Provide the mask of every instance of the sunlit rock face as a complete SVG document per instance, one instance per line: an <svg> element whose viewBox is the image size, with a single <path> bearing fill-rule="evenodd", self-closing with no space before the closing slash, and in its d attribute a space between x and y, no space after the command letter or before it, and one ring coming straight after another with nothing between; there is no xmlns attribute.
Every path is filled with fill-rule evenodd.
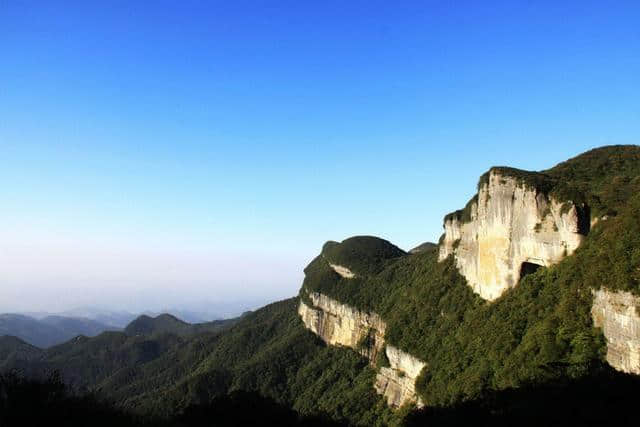
<svg viewBox="0 0 640 427"><path fill-rule="evenodd" d="M374 362L384 343L384 336L386 329L386 323L375 313L370 314L341 303L322 294L313 292L308 295L313 303L313 308L302 302L299 307L299 313L306 327L317 335L328 344L345 346L355 349Z"/></svg>
<svg viewBox="0 0 640 427"><path fill-rule="evenodd" d="M486 300L495 300L506 290L515 286L523 275L533 271L538 266L548 266L573 253L582 241L589 227L589 217L570 202L562 203L520 182L517 178L503 175L493 169L489 174L488 181L481 185L476 198L468 206L466 217L459 215L447 216L444 223L445 234L439 249L439 260L443 260L453 253L457 267L474 291Z"/></svg>
<svg viewBox="0 0 640 427"><path fill-rule="evenodd" d="M389 345L385 345L385 333L387 325L376 313L366 313L332 299L322 294L313 292L308 295L314 306L310 306L301 301L298 311L305 326L328 344L350 347L369 359L371 365L375 364L380 351L384 350L389 363L389 367L382 367L377 374L374 387L379 394L383 395L390 406L398 407L408 403L423 404L416 395L415 382L421 371L425 367L425 363L409 354Z"/></svg>
<svg viewBox="0 0 640 427"><path fill-rule="evenodd" d="M594 291L594 302L591 311L595 327L601 327L607 342L607 362L616 369L628 373L640 374L640 317L637 312L640 307L640 297L634 295L627 292L616 292L603 289Z"/></svg>
<svg viewBox="0 0 640 427"><path fill-rule="evenodd" d="M402 406L406 402L416 403L420 407L423 403L417 396L415 385L417 379L425 365L425 363L409 354L400 350L393 346L387 345L385 349L386 354L390 367L381 367L376 377L375 388L377 392L385 397L389 405L396 407Z"/></svg>

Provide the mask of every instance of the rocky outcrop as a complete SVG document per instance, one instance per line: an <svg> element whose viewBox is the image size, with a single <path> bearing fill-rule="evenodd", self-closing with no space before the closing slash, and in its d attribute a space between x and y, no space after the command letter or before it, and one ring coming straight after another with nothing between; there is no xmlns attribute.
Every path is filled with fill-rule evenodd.
<svg viewBox="0 0 640 427"><path fill-rule="evenodd" d="M298 311L306 327L317 335L328 344L345 346L354 349L372 361L376 359L378 353L384 345L384 336L386 329L386 323L375 313L370 314L338 302L320 293L310 292L309 297L313 304L313 308L301 301Z"/></svg>
<svg viewBox="0 0 640 427"><path fill-rule="evenodd" d="M344 278L350 279L356 277L356 275L348 268L340 265L334 264L329 263L329 266L339 275Z"/></svg>
<svg viewBox="0 0 640 427"><path fill-rule="evenodd" d="M445 233L439 249L439 260L444 260L450 255L454 256L456 266L476 293L486 300L495 300L506 290L515 286L521 277L539 266L548 266L573 253L582 241L589 227L589 218L584 208L579 208L569 201L557 201L517 177L503 173L498 169L491 169L485 182L480 184L478 193L465 209L445 217L444 225Z"/></svg>
<svg viewBox="0 0 640 427"><path fill-rule="evenodd" d="M387 366L381 367L376 377L375 388L378 393L383 395L390 406L397 407L410 403L422 404L416 393L415 384L417 378L426 364L409 354L389 345L385 345L385 334L387 325L378 314L364 312L339 302L319 293L311 292L309 296L312 306L301 301L298 311L305 326L328 344L350 347L369 359L370 363L374 365L381 351L384 350L386 358L389 362Z"/></svg>
<svg viewBox="0 0 640 427"><path fill-rule="evenodd" d="M389 362L389 367L381 367L376 377L376 381L374 386L377 392L385 397L389 405L396 407L402 406L406 402L411 402L416 403L419 407L423 406L423 402L417 396L415 385L417 379L426 364L413 356L388 344L385 349L386 356Z"/></svg>
<svg viewBox="0 0 640 427"><path fill-rule="evenodd" d="M607 341L607 362L616 369L628 373L640 374L640 317L638 313L640 309L640 297L634 295L627 292L615 292L604 289L594 291L594 300L591 312L593 318L594 326L602 328L605 337Z"/></svg>

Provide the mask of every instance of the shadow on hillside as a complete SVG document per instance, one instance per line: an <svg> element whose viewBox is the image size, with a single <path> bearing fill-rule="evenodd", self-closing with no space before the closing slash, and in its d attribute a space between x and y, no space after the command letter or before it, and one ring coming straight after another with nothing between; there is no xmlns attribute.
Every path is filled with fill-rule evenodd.
<svg viewBox="0 0 640 427"><path fill-rule="evenodd" d="M303 417L293 410L255 392L236 392L216 398L207 404L191 406L181 413L168 420L163 420L137 416L121 410L93 395L73 395L56 374L45 380L26 379L15 374L0 375L0 427L26 426L33 427L48 426L83 427L87 426L98 427L187 427L214 426L219 427L254 426L337 426L341 425L321 416Z"/></svg>
<svg viewBox="0 0 640 427"><path fill-rule="evenodd" d="M209 404L192 406L188 408L171 423L172 427L202 427L215 425L224 427L241 426L315 426L341 426L342 424L336 423L327 418L321 416L309 417L300 417L297 412L270 399L253 392L238 391L227 395L216 398Z"/></svg>
<svg viewBox="0 0 640 427"><path fill-rule="evenodd" d="M617 426L636 425L640 422L637 406L640 393L640 377L617 372L607 367L601 367L591 376L577 380L544 385L530 386L488 393L480 399L445 408L428 408L412 413L406 421L406 426L516 426L600 426L613 425Z"/></svg>
<svg viewBox="0 0 640 427"><path fill-rule="evenodd" d="M125 412L91 395L72 395L56 375L45 381L27 380L14 375L0 375L0 427L25 426L94 426L144 427L265 426L341 426L325 417L302 417L295 411L255 392L236 392L216 398L207 404L192 406L169 420L161 420L136 416ZM410 414L405 421L404 426L537 426L598 426L613 425L617 426L638 425L637 403L640 392L640 377L622 374L607 368L600 368L589 377L540 386L530 386L488 393L482 398L450 407L431 407Z"/></svg>

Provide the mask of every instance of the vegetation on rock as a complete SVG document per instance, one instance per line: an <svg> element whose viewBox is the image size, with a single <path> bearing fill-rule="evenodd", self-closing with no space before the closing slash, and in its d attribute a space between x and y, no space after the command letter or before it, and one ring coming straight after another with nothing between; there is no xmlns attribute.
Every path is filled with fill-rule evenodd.
<svg viewBox="0 0 640 427"><path fill-rule="evenodd" d="M630 395L638 379L612 372L602 364L605 343L602 333L593 327L591 316L592 290L601 286L640 294L640 147L616 146L593 150L539 174L504 168L498 170L561 200L585 204L598 221L575 253L552 267L536 269L491 304L474 293L456 268L452 257L438 263L437 247L429 245L409 255L383 239L365 236L325 244L320 255L306 267L300 298L310 306L309 292L318 292L359 309L376 312L387 322L386 342L427 362L416 386L428 409L408 416L408 424L461 423L468 425L469 419L515 424L550 407L560 410L548 396L563 397L564 392L580 397L604 412L596 401L627 401L624 394L607 390L606 384L617 384ZM193 330L170 318L144 319L128 328L129 334L109 331L94 338L80 337L43 351L16 339L0 339L0 369L17 369L32 378L43 378L53 370L76 391L98 393L116 403L116 414L93 400L65 401L45 397L61 408L90 406L90 410L119 425L137 425L137 414L155 414L154 422L187 425L200 417L225 417L232 411L250 417L250 409L279 416L287 426L299 422L332 422L366 426L400 424L410 408L392 411L374 391L375 370L390 365L384 351L379 352L374 368L354 350L327 346L303 326L296 309L301 299L293 298L264 307L220 328ZM30 385L15 380L0 382L0 414L20 414ZM357 274L355 278L343 278L329 264L344 266ZM597 389L600 400L584 397L586 387ZM464 221L472 209L470 204L455 216ZM42 384L41 390L59 390ZM9 396L23 396L11 402Z"/></svg>
<svg viewBox="0 0 640 427"><path fill-rule="evenodd" d="M357 236L345 240L341 243L330 241L323 246L321 255L330 263L336 265L345 266L358 275L364 276L374 274L379 271L384 267L386 261L395 258L405 255L404 251L387 241L373 236Z"/></svg>
<svg viewBox="0 0 640 427"><path fill-rule="evenodd" d="M590 174L575 172L578 167L595 168L593 191L589 197L609 202L601 207L618 215L598 223L574 255L549 268L542 268L522 279L519 285L492 303L485 302L473 293L455 267L452 258L438 264L436 250L391 259L378 274L356 280L347 280L331 275L323 264L322 258L317 258L307 267L302 296L309 291L316 291L361 309L377 312L387 321L387 342L424 360L428 365L418 382L418 390L427 405L446 405L477 398L488 391L518 387L524 384L543 384L566 378L578 378L588 373L591 366L600 362L604 354L605 341L599 330L593 328L591 316L592 289L602 286L640 293L640 174L639 147L609 147L566 162L548 171L553 180L565 176L567 185L579 186ZM607 172L609 178L626 183L614 192L607 190ZM527 173L520 176L529 183L541 177ZM614 163L620 168L609 169Z"/></svg>
<svg viewBox="0 0 640 427"><path fill-rule="evenodd" d="M502 166L493 167L481 176L477 185L478 191L489 182L489 177L492 172L501 176L515 179L520 185L551 197L560 202L565 202L562 209L567 210L573 205L580 206L589 206L591 217L598 217L604 215L616 215L631 195L640 177L640 147L632 145L620 145L596 148L541 172L528 171ZM464 208L446 215L445 220L457 219L462 222L470 222L471 206L478 201L476 194Z"/></svg>
<svg viewBox="0 0 640 427"><path fill-rule="evenodd" d="M39 358L28 362L15 360L6 365L6 369L17 368L31 377L42 378L57 370L63 380L76 390L96 392L116 403L119 408L145 415L152 414L166 420L194 405L205 405L214 400L238 391L254 392L281 405L293 408L300 416L326 418L354 425L388 425L399 421L399 416L391 411L372 387L375 374L364 359L351 350L328 347L314 335L303 327L296 310L299 300L295 298L269 305L245 316L227 330L180 336L171 333L129 336L118 332L108 332L94 338L83 337L41 352Z"/></svg>

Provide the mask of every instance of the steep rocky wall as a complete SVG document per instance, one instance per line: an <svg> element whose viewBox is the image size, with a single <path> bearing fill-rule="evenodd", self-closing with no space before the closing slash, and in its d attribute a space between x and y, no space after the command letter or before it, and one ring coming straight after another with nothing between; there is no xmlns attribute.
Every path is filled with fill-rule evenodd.
<svg viewBox="0 0 640 427"><path fill-rule="evenodd" d="M385 345L386 323L375 313L366 313L332 299L323 294L311 292L309 296L313 304L313 308L301 301L298 311L305 326L316 334L328 344L350 347L369 359L370 363L374 365L380 351L384 349L386 356L389 361L389 366L380 368L376 376L375 388L378 393L383 395L390 406L397 407L410 403L422 404L416 393L415 384L417 378L426 364L409 354L389 345Z"/></svg>
<svg viewBox="0 0 640 427"><path fill-rule="evenodd" d="M383 395L391 406L398 407L407 402L415 402L419 407L423 406L423 402L417 396L415 385L417 379L426 364L413 356L388 344L385 349L386 354L390 367L381 367L376 377L375 389L378 393Z"/></svg>
<svg viewBox="0 0 640 427"><path fill-rule="evenodd" d="M616 369L629 373L640 374L640 317L637 310L640 309L640 298L627 292L615 292L604 289L594 291L594 302L591 311L595 327L601 327L607 342L607 353L606 358L609 364Z"/></svg>
<svg viewBox="0 0 640 427"><path fill-rule="evenodd" d="M302 302L299 307L299 313L306 327L317 335L328 344L346 346L354 349L373 361L384 344L384 336L386 329L386 323L375 313L370 314L341 303L322 294L313 292L309 294L314 307L309 306Z"/></svg>
<svg viewBox="0 0 640 427"><path fill-rule="evenodd" d="M585 214L570 203L563 210L563 204L534 189L523 184L516 178L491 170L488 182L480 186L476 200L468 207L467 218L461 218L455 215L446 218L444 223L445 235L439 250L439 260L443 260L453 253L458 268L475 292L485 299L494 300L506 290L516 285L522 274L538 266L549 266L574 252L581 242L588 227L589 218L584 219Z"/></svg>

